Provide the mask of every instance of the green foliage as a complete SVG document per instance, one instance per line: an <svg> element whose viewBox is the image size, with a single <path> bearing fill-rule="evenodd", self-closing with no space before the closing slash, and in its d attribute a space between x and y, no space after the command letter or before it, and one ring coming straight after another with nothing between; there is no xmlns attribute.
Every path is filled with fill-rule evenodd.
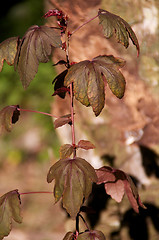
<svg viewBox="0 0 159 240"><path fill-rule="evenodd" d="M18 190L14 190L7 193L0 197L0 239L2 239L6 236L8 236L11 230L12 226L12 219L18 223L20 223L22 222L22 218L20 212L20 203L21 205L20 196Z"/></svg>

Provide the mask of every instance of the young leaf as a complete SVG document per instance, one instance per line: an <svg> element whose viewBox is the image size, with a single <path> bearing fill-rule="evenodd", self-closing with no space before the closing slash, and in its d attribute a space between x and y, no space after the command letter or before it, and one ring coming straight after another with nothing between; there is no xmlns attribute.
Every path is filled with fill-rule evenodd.
<svg viewBox="0 0 159 240"><path fill-rule="evenodd" d="M96 148L95 147L90 141L84 140L80 140L78 143L77 147L80 148L87 150L92 149Z"/></svg>
<svg viewBox="0 0 159 240"><path fill-rule="evenodd" d="M54 125L55 129L62 126L66 124L72 124L71 115L69 114L67 115L65 115L58 118L54 121Z"/></svg>
<svg viewBox="0 0 159 240"><path fill-rule="evenodd" d="M67 211L74 220L76 216L79 211L84 199L87 199L92 189L92 182L96 182L97 181L97 177L94 168L85 160L81 158L76 158L74 159L62 159L60 160L51 167L48 173L47 178L48 183L52 182L55 178L55 184L54 191L55 201L57 202L62 197L63 206Z"/></svg>
<svg viewBox="0 0 159 240"><path fill-rule="evenodd" d="M77 240L104 240L106 239L104 235L101 231L96 230L92 230L88 231L88 230L84 232L79 234L77 238Z"/></svg>
<svg viewBox="0 0 159 240"><path fill-rule="evenodd" d="M60 159L62 159L70 157L70 156L73 152L73 146L70 144L65 144L61 146L60 149Z"/></svg>
<svg viewBox="0 0 159 240"><path fill-rule="evenodd" d="M143 208L145 208L140 199L137 189L132 180L126 173L120 170L105 166L95 171L98 177L97 185L98 184L104 183L105 185L105 189L107 194L109 194L112 198L118 202L122 202L121 201L123 197L124 193L126 193L129 200L134 210L138 213L139 211L139 206Z"/></svg>
<svg viewBox="0 0 159 240"><path fill-rule="evenodd" d="M18 190L14 190L7 193L0 197L0 239L2 239L6 236L8 236L12 228L12 219L18 223L20 223L22 222L22 218L20 214L20 203L21 205L20 196Z"/></svg>
<svg viewBox="0 0 159 240"><path fill-rule="evenodd" d="M63 239L64 240L73 240L74 238L74 233L72 232L67 232Z"/></svg>
<svg viewBox="0 0 159 240"><path fill-rule="evenodd" d="M2 134L5 130L9 132L10 132L12 128L12 124L15 124L17 122L19 118L20 112L17 108L19 108L19 105L9 105L11 106L4 107L0 112L0 134Z"/></svg>
<svg viewBox="0 0 159 240"><path fill-rule="evenodd" d="M98 15L100 24L102 25L105 37L108 38L112 37L114 34L117 39L118 42L122 44L127 48L129 45L129 38L131 39L133 43L136 47L139 55L140 50L138 41L136 36L130 25L123 19L120 17L105 10L101 9L99 9Z"/></svg>
<svg viewBox="0 0 159 240"><path fill-rule="evenodd" d="M12 65L14 64L14 60L17 52L18 43L19 41L19 37L13 37L9 38L4 41L0 44L0 72L2 71L3 65L4 60L6 60L6 61L8 65Z"/></svg>
<svg viewBox="0 0 159 240"><path fill-rule="evenodd" d="M92 107L95 114L97 117L103 109L105 102L105 87L107 82L112 92L116 97L121 98L123 97L125 90L125 80L119 69L125 65L125 61L119 58L116 58L111 55L107 56L106 54L102 56L98 56L91 61L87 60L80 62L71 66L65 78L64 85L68 87L71 82L73 82L73 87L75 98L83 104L83 105Z"/></svg>
<svg viewBox="0 0 159 240"><path fill-rule="evenodd" d="M35 25L35 26L30 27L22 39L21 43L18 48L18 50L15 61L15 68L16 70L16 65L18 65L17 69L20 76L20 79L22 82L23 87L26 89L35 76L36 72L37 73L39 62L41 62L45 63L49 61L49 56L51 55L53 46L54 47L61 47L62 45L60 34L57 33L54 29L54 28L46 26L39 26Z"/></svg>
<svg viewBox="0 0 159 240"><path fill-rule="evenodd" d="M54 91L55 91L53 95L54 97L54 95L58 95L60 97L64 99L67 91L66 87L64 85L64 80L66 75L68 71L67 69L65 70L57 76L56 77L53 81L52 83L54 84ZM62 90L63 88L63 92Z"/></svg>

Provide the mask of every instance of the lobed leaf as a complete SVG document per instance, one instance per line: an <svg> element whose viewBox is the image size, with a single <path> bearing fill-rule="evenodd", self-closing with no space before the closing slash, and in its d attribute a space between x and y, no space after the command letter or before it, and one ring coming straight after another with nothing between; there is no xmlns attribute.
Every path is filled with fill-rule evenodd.
<svg viewBox="0 0 159 240"><path fill-rule="evenodd" d="M79 234L77 238L77 240L104 240L106 239L104 235L101 231L95 230L89 230L88 232L88 230L84 232Z"/></svg>
<svg viewBox="0 0 159 240"><path fill-rule="evenodd" d="M97 185L98 184L104 183L106 192L108 194L115 200L120 203L124 195L125 192L134 210L138 213L139 211L139 206L143 208L145 208L140 199L137 189L132 180L126 173L120 170L105 166L95 171L98 177Z"/></svg>
<svg viewBox="0 0 159 240"><path fill-rule="evenodd" d="M105 104L105 87L107 82L112 92L116 97L121 98L123 97L125 90L125 80L119 69L125 65L125 61L120 58L116 58L111 55L107 56L108 55L102 55L104 56L99 56L93 59L92 61L86 60L73 65L69 69L64 81L64 85L68 87L72 81L73 83L73 87L75 98L79 101L86 106L91 106L96 116L98 116L102 110Z"/></svg>
<svg viewBox="0 0 159 240"><path fill-rule="evenodd" d="M60 160L51 167L48 173L47 178L48 183L52 182L55 178L55 184L54 191L55 201L57 202L62 197L63 206L67 211L70 215L74 220L76 216L79 211L84 199L88 198L89 194L91 193L92 187L92 182L96 182L97 181L97 177L94 168L85 160L81 158L76 158L74 159L62 159Z"/></svg>
<svg viewBox="0 0 159 240"><path fill-rule="evenodd" d="M9 38L4 41L0 44L0 72L2 71L3 65L4 60L6 60L6 61L8 65L12 65L14 64L14 60L17 52L17 49L19 41L19 37L13 37Z"/></svg>
<svg viewBox="0 0 159 240"><path fill-rule="evenodd" d="M73 152L73 146L70 144L65 144L61 146L60 149L60 159L62 159L70 157Z"/></svg>
<svg viewBox="0 0 159 240"><path fill-rule="evenodd" d="M20 113L19 109L18 111L19 105L9 105L11 106L7 106L3 108L0 112L0 134L1 134L5 131L6 131L10 132L12 129L12 124L14 124L18 121Z"/></svg>
<svg viewBox="0 0 159 240"><path fill-rule="evenodd" d="M45 63L49 61L49 56L51 55L53 47L61 47L62 45L60 34L57 33L54 29L54 28L46 26L39 26L35 25L31 27L30 27L22 39L21 43L18 48L15 61L15 70L17 66L17 69L20 76L20 79L22 82L23 87L26 89L35 76L38 70L39 62L41 62Z"/></svg>
<svg viewBox="0 0 159 240"><path fill-rule="evenodd" d="M78 143L77 147L80 148L87 150L92 149L96 148L95 147L90 141L84 140L80 140Z"/></svg>
<svg viewBox="0 0 159 240"><path fill-rule="evenodd" d="M101 9L99 9L98 15L99 19L99 23L102 25L104 33L104 36L107 38L111 38L114 34L117 39L118 42L122 44L127 48L129 45L129 38L130 38L135 46L136 46L138 54L139 55L140 50L138 41L136 36L130 25L123 19L119 16L111 13L105 10Z"/></svg>
<svg viewBox="0 0 159 240"><path fill-rule="evenodd" d="M12 228L12 219L18 223L20 223L22 222L22 218L20 212L20 203L21 205L20 196L18 190L14 190L7 193L0 197L0 239L2 239L6 236L8 236Z"/></svg>

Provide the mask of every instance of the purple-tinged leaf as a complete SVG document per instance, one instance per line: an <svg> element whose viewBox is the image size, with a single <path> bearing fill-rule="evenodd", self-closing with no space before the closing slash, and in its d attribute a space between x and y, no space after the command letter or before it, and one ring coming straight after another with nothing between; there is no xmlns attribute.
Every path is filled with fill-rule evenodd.
<svg viewBox="0 0 159 240"><path fill-rule="evenodd" d="M111 55L107 56L108 55L102 55L104 56L99 56L93 59L92 61L86 60L73 65L69 69L64 81L64 85L68 87L72 81L73 83L73 88L74 94L76 99L86 106L91 106L96 116L98 116L102 110L105 104L105 87L107 82L112 92L116 97L121 98L123 97L125 90L125 80L119 69L125 65L125 61L120 58L116 58Z"/></svg>
<svg viewBox="0 0 159 240"><path fill-rule="evenodd" d="M4 41L0 44L0 72L2 71L3 65L4 60L6 60L6 61L8 65L12 65L14 64L14 60L17 52L17 49L19 41L19 37L13 37L9 38Z"/></svg>
<svg viewBox="0 0 159 240"><path fill-rule="evenodd" d="M22 223L22 219L20 211L20 203L21 205L20 196L18 190L14 190L7 193L0 197L0 239L2 239L6 236L8 236L12 228L12 219L18 223Z"/></svg>
<svg viewBox="0 0 159 240"><path fill-rule="evenodd" d="M54 121L54 125L55 129L62 126L66 124L70 124L71 125L72 124L71 115L72 114L67 114L69 115L65 115L58 118Z"/></svg>
<svg viewBox="0 0 159 240"><path fill-rule="evenodd" d="M55 184L54 191L55 201L57 202L62 197L63 206L67 211L74 220L76 216L79 211L84 199L88 198L89 194L91 193L92 187L92 183L97 181L97 177L94 168L85 160L81 158L76 158L74 159L62 159L60 160L51 167L47 176L47 179L48 183L52 182L55 178Z"/></svg>
<svg viewBox="0 0 159 240"><path fill-rule="evenodd" d="M3 108L0 112L0 134L1 134L6 131L10 132L12 129L12 124L14 124L18 121L20 113L19 109L18 111L19 105L9 105L11 106L7 106Z"/></svg>
<svg viewBox="0 0 159 240"><path fill-rule="evenodd" d="M64 85L64 80L66 75L68 71L69 70L65 70L57 76L56 77L53 81L52 83L54 84L54 91L55 91L53 95L54 97L54 95L58 95L60 97L64 99L67 91L68 91L68 87L67 89Z"/></svg>
<svg viewBox="0 0 159 240"><path fill-rule="evenodd" d="M54 29L54 28L46 26L39 26L35 25L31 27L30 27L22 39L21 43L18 48L18 50L15 61L15 69L17 68L19 75L20 75L20 79L22 82L23 87L26 89L35 76L38 70L39 62L41 62L45 63L49 61L49 56L51 55L53 47L62 47L61 36Z"/></svg>
<svg viewBox="0 0 159 240"><path fill-rule="evenodd" d="M104 240L106 239L104 235L101 231L95 230L89 230L91 231L86 231L82 233L79 234L77 238L77 240Z"/></svg>
<svg viewBox="0 0 159 240"><path fill-rule="evenodd" d="M76 239L74 237L74 233L72 232L67 232L63 239L64 240L71 240Z"/></svg>
<svg viewBox="0 0 159 240"><path fill-rule="evenodd" d="M105 10L101 9L99 9L98 15L99 19L99 23L102 25L104 33L104 36L107 38L111 38L114 34L117 39L117 41L123 45L127 48L129 45L129 38L130 38L135 46L136 46L138 54L139 55L140 50L138 41L136 36L130 25L123 19L119 16L111 13Z"/></svg>
<svg viewBox="0 0 159 240"><path fill-rule="evenodd" d="M92 149L96 148L95 147L90 141L84 140L80 140L78 143L77 147L80 148L87 150Z"/></svg>
<svg viewBox="0 0 159 240"><path fill-rule="evenodd" d="M120 170L105 166L95 171L98 177L97 185L98 184L104 183L106 192L108 194L114 199L118 202L121 202L123 196L125 192L135 212L139 213L139 206L143 208L145 208L140 199L137 189L129 175L128 175L124 172Z"/></svg>
<svg viewBox="0 0 159 240"><path fill-rule="evenodd" d="M73 152L73 146L70 144L65 144L61 146L60 149L60 159L64 159L70 157Z"/></svg>

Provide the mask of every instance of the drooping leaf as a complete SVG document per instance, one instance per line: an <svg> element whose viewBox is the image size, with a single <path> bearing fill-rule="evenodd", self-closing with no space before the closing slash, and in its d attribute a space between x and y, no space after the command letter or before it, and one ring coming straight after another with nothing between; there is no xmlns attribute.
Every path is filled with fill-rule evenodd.
<svg viewBox="0 0 159 240"><path fill-rule="evenodd" d="M139 206L143 208L145 208L140 199L137 189L132 180L126 173L120 170L112 168L113 167L107 167L105 166L95 171L98 177L97 185L98 184L104 183L105 185L105 189L107 194L109 194L112 198L118 202L121 202L123 196L125 192L134 210L138 213L139 211Z"/></svg>
<svg viewBox="0 0 159 240"><path fill-rule="evenodd" d="M17 69L20 76L20 79L24 88L27 88L37 72L39 64L39 62L41 62L45 63L49 61L49 56L51 55L53 47L61 47L62 45L60 34L57 33L54 29L54 28L46 26L39 26L35 25L31 27L30 27L23 37L20 45L19 45L15 61L15 70L18 64Z"/></svg>
<svg viewBox="0 0 159 240"><path fill-rule="evenodd" d="M20 196L18 190L14 190L7 193L0 197L0 239L2 239L6 236L8 236L12 228L12 219L18 223L22 223L22 219L20 211L20 203L21 205Z"/></svg>
<svg viewBox="0 0 159 240"><path fill-rule="evenodd" d="M54 84L54 91L55 91L53 95L54 97L54 95L58 95L60 97L64 99L66 94L66 93L69 89L64 86L64 80L66 75L68 71L67 69L65 70L57 76L56 77L53 81L52 83Z"/></svg>
<svg viewBox="0 0 159 240"><path fill-rule="evenodd" d="M18 121L20 113L19 109L18 111L19 105L9 105L11 106L7 106L3 108L0 112L0 134L1 134L5 131L6 131L10 132L12 128L12 124L14 124Z"/></svg>
<svg viewBox="0 0 159 240"><path fill-rule="evenodd" d="M14 60L17 52L18 43L19 41L19 37L13 37L9 38L4 41L0 44L0 72L2 71L3 65L4 60L6 60L6 61L8 65L12 65L14 64Z"/></svg>
<svg viewBox="0 0 159 240"><path fill-rule="evenodd" d="M78 146L77 144L78 148L81 148L86 150L93 149L96 147L89 141L85 140L81 140L78 142Z"/></svg>
<svg viewBox="0 0 159 240"><path fill-rule="evenodd" d="M65 144L61 146L60 149L60 159L62 159L70 157L73 152L73 146L70 144Z"/></svg>
<svg viewBox="0 0 159 240"><path fill-rule="evenodd" d="M54 121L54 125L55 129L62 126L66 124L70 124L71 125L72 124L71 115L69 114L67 115L65 115L58 118Z"/></svg>
<svg viewBox="0 0 159 240"><path fill-rule="evenodd" d="M101 9L99 9L98 15L99 19L99 23L102 25L104 33L104 36L107 38L111 38L114 34L117 39L117 41L123 45L127 48L129 45L129 38L131 39L133 43L136 47L139 55L140 50L138 41L136 36L130 25L123 19L119 16L111 13L105 10Z"/></svg>
<svg viewBox="0 0 159 240"><path fill-rule="evenodd" d="M96 182L97 179L95 171L93 167L85 160L81 158L76 158L74 159L62 159L60 160L51 167L48 173L47 178L48 183L52 182L55 178L55 184L54 191L55 201L57 202L62 197L63 206L67 211L70 215L74 220L76 216L79 211L84 199L88 198L89 194L91 193L92 187L92 182Z"/></svg>
<svg viewBox="0 0 159 240"><path fill-rule="evenodd" d="M116 58L111 55L107 56L108 55L99 56L95 57L92 61L86 60L73 65L69 69L64 81L64 85L68 87L71 82L73 82L73 88L74 94L76 99L86 106L91 106L96 116L98 116L102 110L104 106L105 102L105 87L107 82L112 92L116 97L121 98L123 97L125 90L125 80L119 69L125 65L125 61L119 58Z"/></svg>
<svg viewBox="0 0 159 240"><path fill-rule="evenodd" d="M72 232L67 232L63 239L64 240L73 240L74 238L74 233Z"/></svg>
<svg viewBox="0 0 159 240"><path fill-rule="evenodd" d="M95 230L89 230L88 232L88 230L84 232L79 234L77 238L77 240L104 240L106 239L104 235L101 231Z"/></svg>

